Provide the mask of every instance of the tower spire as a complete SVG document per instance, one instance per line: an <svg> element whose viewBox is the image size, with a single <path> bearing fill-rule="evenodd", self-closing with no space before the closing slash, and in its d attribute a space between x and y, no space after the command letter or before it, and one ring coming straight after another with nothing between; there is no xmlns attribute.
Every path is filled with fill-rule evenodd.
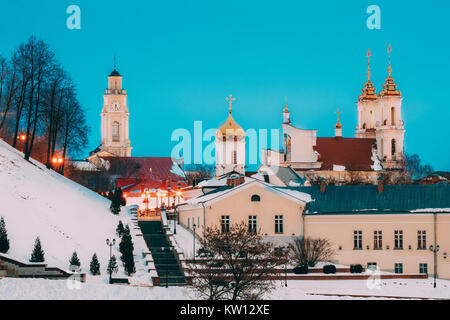
<svg viewBox="0 0 450 320"><path fill-rule="evenodd" d="M388 55L388 67L387 72L388 70L388 76L385 80L385 82L383 85L383 90L378 94L381 96L401 96L401 94L399 90L397 90L397 85L391 75L392 71L391 62L391 57L392 47L390 43L389 44L387 49Z"/></svg>
<svg viewBox="0 0 450 320"><path fill-rule="evenodd" d="M368 68L368 70L366 76L367 76L367 80L362 90L362 93L358 98L359 101L368 100L375 100L378 98L376 93L376 89L374 88L373 84L370 79L371 75L370 68L370 61L371 53L369 48L366 55L367 58Z"/></svg>
<svg viewBox="0 0 450 320"><path fill-rule="evenodd" d="M285 95L285 106L283 111L284 113L288 113L289 112L287 102L287 98Z"/></svg>
<svg viewBox="0 0 450 320"><path fill-rule="evenodd" d="M391 56L392 48L390 42L387 49L388 55L388 76L391 77L392 68L391 67Z"/></svg>

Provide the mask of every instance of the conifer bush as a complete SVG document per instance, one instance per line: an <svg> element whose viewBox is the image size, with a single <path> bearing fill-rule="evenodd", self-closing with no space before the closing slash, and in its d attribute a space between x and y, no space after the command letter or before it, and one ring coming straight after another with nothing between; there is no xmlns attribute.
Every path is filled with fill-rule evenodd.
<svg viewBox="0 0 450 320"><path fill-rule="evenodd" d="M40 239L38 236L35 241L34 247L32 252L31 257L29 261L35 263L40 262L44 262L45 260L44 252L41 245Z"/></svg>
<svg viewBox="0 0 450 320"><path fill-rule="evenodd" d="M6 226L3 216L0 220L0 253L6 253L8 252L10 247L9 240L7 234Z"/></svg>
<svg viewBox="0 0 450 320"><path fill-rule="evenodd" d="M101 274L100 269L100 264L98 260L97 256L94 252L94 254L90 263L90 273L95 276Z"/></svg>

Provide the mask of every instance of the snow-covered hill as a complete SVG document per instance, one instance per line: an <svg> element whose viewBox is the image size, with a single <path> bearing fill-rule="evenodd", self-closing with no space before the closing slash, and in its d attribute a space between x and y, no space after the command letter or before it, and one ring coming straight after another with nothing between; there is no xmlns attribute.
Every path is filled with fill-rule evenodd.
<svg viewBox="0 0 450 320"><path fill-rule="evenodd" d="M109 255L109 249L106 244L105 239L115 237L118 241L115 230L119 220L128 222L128 218L122 212L120 216L115 216L109 211L110 201L52 171L36 161L26 162L22 154L0 139L0 217L4 217L10 241L10 249L8 253L13 257L28 261L30 257L36 236L39 236L45 253L45 260L48 265L68 269L70 256L76 250L81 261L81 267L84 272L88 271L91 258L94 253L98 255L102 272L104 275Z"/></svg>

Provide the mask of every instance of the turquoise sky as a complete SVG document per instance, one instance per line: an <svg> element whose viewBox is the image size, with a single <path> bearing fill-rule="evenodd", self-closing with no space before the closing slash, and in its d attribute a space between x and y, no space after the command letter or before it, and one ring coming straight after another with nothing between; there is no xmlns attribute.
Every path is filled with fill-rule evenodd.
<svg viewBox="0 0 450 320"><path fill-rule="evenodd" d="M113 55L117 55L119 71L124 75L124 85L129 94L130 132L134 156L169 156L175 143L170 141L172 131L177 128L193 129L194 120L202 120L204 129L219 126L227 116L226 96L231 93L237 98L234 109L235 119L245 128L280 128L281 114L285 95L288 100L294 125L309 129L319 129L318 136L332 136L338 107L345 112L341 117L344 136L353 136L357 118L355 102L365 81L367 48L372 50L372 80L379 91L387 73L387 46L390 41L393 48L392 59L393 75L404 97L403 113L406 129L405 147L407 152L419 154L437 169L450 171L448 76L450 72L448 15L450 11L450 2L446 0L414 1L263 1L135 1L113 1L17 0L3 1L0 13L0 53L8 56L16 46L33 34L47 41L76 82L81 103L88 111L88 121L93 130L85 153L97 147L100 141L100 116L103 91L107 85L106 76L113 70ZM66 26L66 8L73 3L81 7L82 30L68 30ZM381 30L368 30L366 8L374 3L381 8Z"/></svg>

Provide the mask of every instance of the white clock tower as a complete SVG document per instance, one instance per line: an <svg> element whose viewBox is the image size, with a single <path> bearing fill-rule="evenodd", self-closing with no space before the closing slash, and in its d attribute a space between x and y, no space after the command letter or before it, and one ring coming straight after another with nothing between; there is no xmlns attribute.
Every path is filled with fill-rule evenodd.
<svg viewBox="0 0 450 320"><path fill-rule="evenodd" d="M131 157L131 149L129 135L129 112L127 104L127 95L126 90L122 88L122 77L116 69L116 66L113 71L108 77L108 87L105 91L104 98L104 104L101 116L101 151L106 152L119 157Z"/></svg>

